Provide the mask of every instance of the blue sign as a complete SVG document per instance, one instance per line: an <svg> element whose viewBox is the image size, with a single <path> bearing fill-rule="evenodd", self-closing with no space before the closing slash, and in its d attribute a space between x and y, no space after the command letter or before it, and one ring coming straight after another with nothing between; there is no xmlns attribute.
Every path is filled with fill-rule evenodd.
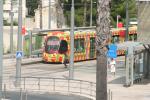
<svg viewBox="0 0 150 100"><path fill-rule="evenodd" d="M118 57L117 56L117 46L114 44L112 44L108 46L109 49L107 53L107 57L114 58Z"/></svg>
<svg viewBox="0 0 150 100"><path fill-rule="evenodd" d="M21 51L17 51L16 54L16 58L22 58L23 56L23 52Z"/></svg>

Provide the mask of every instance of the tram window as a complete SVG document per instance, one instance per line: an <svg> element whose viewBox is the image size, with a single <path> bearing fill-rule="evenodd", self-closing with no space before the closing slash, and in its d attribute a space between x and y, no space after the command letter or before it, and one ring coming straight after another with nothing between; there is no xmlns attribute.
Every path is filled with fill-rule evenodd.
<svg viewBox="0 0 150 100"><path fill-rule="evenodd" d="M68 50L68 45L67 41L63 40L61 40L60 45L59 52L62 53L66 53Z"/></svg>
<svg viewBox="0 0 150 100"><path fill-rule="evenodd" d="M136 42L137 38L137 34L134 34L134 39Z"/></svg>
<svg viewBox="0 0 150 100"><path fill-rule="evenodd" d="M80 48L79 48L81 52L84 52L84 39L80 39Z"/></svg>
<svg viewBox="0 0 150 100"><path fill-rule="evenodd" d="M75 53L76 52L84 52L84 39L83 38L81 39L75 39L74 46Z"/></svg>

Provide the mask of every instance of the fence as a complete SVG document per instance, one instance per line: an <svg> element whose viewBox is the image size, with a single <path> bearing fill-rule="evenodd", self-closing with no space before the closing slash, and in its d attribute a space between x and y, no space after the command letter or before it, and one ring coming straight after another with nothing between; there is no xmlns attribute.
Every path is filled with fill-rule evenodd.
<svg viewBox="0 0 150 100"><path fill-rule="evenodd" d="M5 98L7 94L6 91L16 91L20 93L20 100L22 100L22 96L24 93L25 97L25 100L27 100L27 95L31 93L57 93L68 94L72 94L81 96L86 97L90 99L95 100L96 98L96 83L87 81L79 80L69 80L61 78L54 78L36 77L22 77L17 79L22 81L19 84L19 86L16 86L16 78L14 77L10 77L9 82L6 82L8 83L4 85L4 92L3 97ZM112 90L111 92L109 88L107 95L107 100L112 100Z"/></svg>
<svg viewBox="0 0 150 100"><path fill-rule="evenodd" d="M21 82L17 88L16 85L16 78L12 77L11 77L8 83L10 84L5 85L5 86L4 90L19 91L20 91L20 89L25 92L25 91L32 92L37 92L41 93L50 92L60 93L67 94L73 94L82 96L87 97L93 99L95 99L96 95L96 83L91 82L87 81L79 80L68 80L60 78L50 78L34 77L22 77L18 79L22 81Z"/></svg>

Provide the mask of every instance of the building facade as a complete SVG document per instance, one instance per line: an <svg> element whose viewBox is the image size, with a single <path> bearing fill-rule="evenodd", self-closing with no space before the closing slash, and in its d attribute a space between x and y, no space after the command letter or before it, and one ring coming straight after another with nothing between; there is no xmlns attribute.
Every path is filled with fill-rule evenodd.
<svg viewBox="0 0 150 100"><path fill-rule="evenodd" d="M4 12L3 10L4 13L3 14L5 22L6 20L9 24L10 23L10 19L11 5L11 1L14 1L12 2L13 4L13 9L14 17L13 15L14 21L16 21L17 23L18 19L18 10L19 4L19 0L5 0L3 7ZM22 11L23 19L25 19L26 15L26 0L22 0Z"/></svg>

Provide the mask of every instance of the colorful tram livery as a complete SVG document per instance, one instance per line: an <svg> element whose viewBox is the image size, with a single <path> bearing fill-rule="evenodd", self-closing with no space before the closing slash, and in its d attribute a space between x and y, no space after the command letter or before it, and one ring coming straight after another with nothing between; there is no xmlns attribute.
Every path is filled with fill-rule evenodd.
<svg viewBox="0 0 150 100"><path fill-rule="evenodd" d="M111 29L112 37L112 43L120 43L125 41L125 37L126 29L124 28L113 28ZM129 28L128 32L129 30L128 35L128 40L131 41L136 41L137 39L137 26L136 26L129 27Z"/></svg>
<svg viewBox="0 0 150 100"><path fill-rule="evenodd" d="M48 34L45 40L43 56L43 60L46 62L63 62L65 57L64 58L64 54L67 50L67 54L70 58L70 33L69 31L67 32L52 32L48 33ZM95 31L75 31L74 36L74 61L80 61L90 59L95 59L96 57L95 39L96 34Z"/></svg>
<svg viewBox="0 0 150 100"><path fill-rule="evenodd" d="M38 35L32 36L32 55L35 50L35 53L40 52L37 50L41 50L43 42L44 42L44 47L41 53L42 53L43 57L43 61L48 62L63 62L65 57L64 54L66 52L68 56L69 59L70 55L70 32L68 31L52 31L54 32L50 32L45 36L43 37ZM96 54L95 41L96 32L91 30L84 30L80 31L75 31L74 34L74 61L79 61L91 59L95 59L96 58ZM114 43L120 43L125 41L125 28L121 28L115 29L117 28L112 28L111 31L112 37L111 42ZM129 30L128 39L131 41L136 41L137 39L137 28L135 25L134 27L130 27ZM27 55L29 55L29 44L30 40L29 39L29 35L26 35L24 39L25 39L24 44L24 53ZM125 55L126 51L122 49L118 49L120 50L117 50L117 55L120 56Z"/></svg>

